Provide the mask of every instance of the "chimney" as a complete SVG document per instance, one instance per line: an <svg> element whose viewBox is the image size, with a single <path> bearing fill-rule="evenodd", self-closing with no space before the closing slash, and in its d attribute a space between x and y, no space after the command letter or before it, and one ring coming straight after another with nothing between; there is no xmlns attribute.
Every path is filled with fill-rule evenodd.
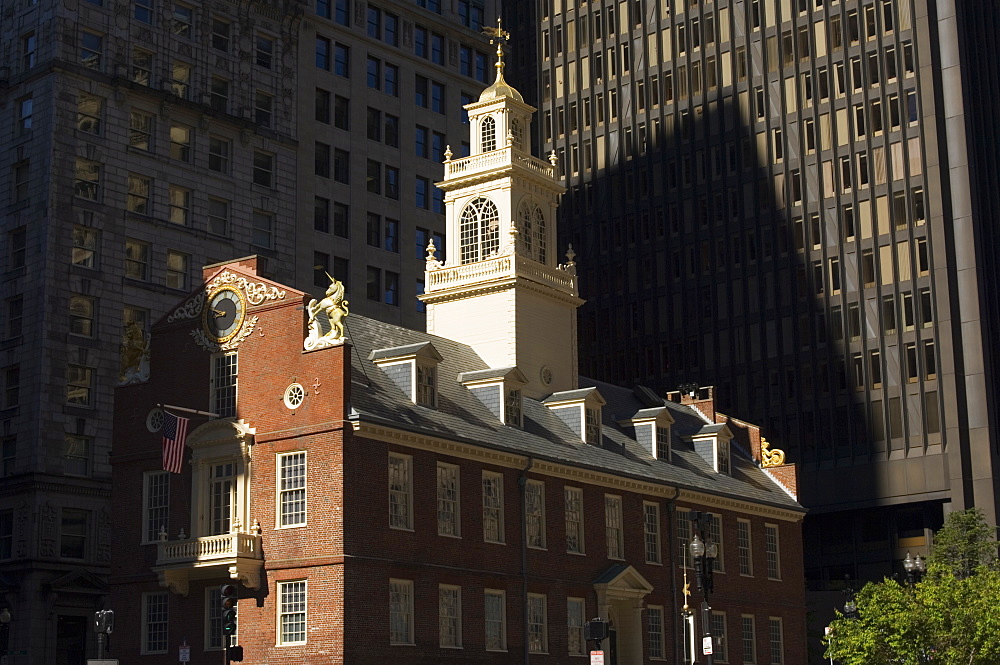
<svg viewBox="0 0 1000 665"><path fill-rule="evenodd" d="M716 411L713 386L705 386L699 387L695 384L682 385L678 390L667 392L666 399L675 403L691 406L699 411L710 423L725 422L724 418L720 418Z"/></svg>

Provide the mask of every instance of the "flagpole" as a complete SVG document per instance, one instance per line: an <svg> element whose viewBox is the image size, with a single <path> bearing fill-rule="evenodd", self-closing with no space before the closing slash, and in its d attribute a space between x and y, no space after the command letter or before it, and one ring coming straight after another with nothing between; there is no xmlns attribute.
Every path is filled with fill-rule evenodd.
<svg viewBox="0 0 1000 665"><path fill-rule="evenodd" d="M162 409L168 409L217 418L220 416L217 413L209 412L173 405L163 404L157 404L158 407Z"/></svg>

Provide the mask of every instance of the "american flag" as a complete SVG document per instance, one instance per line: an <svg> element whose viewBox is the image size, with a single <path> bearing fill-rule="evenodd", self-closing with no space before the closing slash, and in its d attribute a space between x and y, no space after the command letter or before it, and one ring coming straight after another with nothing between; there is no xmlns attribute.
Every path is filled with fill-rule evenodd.
<svg viewBox="0 0 1000 665"><path fill-rule="evenodd" d="M162 454L164 470L174 473L182 473L184 451L189 419L180 417L164 412L164 418L162 427L163 441L163 449Z"/></svg>

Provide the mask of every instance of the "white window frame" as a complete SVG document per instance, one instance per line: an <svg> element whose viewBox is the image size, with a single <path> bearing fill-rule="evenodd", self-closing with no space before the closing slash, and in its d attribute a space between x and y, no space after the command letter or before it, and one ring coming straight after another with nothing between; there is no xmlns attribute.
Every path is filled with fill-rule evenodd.
<svg viewBox="0 0 1000 665"><path fill-rule="evenodd" d="M462 639L462 594L460 586L439 584L439 647L444 648L462 649ZM445 594L454 594L454 602L450 604L445 602ZM454 609L454 615L446 614L446 609ZM448 624L452 629L446 633L445 629Z"/></svg>
<svg viewBox="0 0 1000 665"><path fill-rule="evenodd" d="M527 622L528 652L535 654L548 654L547 602L547 595L541 594L529 593L527 599Z"/></svg>
<svg viewBox="0 0 1000 665"><path fill-rule="evenodd" d="M143 473L143 523L141 544L147 544L159 541L160 527L166 529L169 522L170 489L169 472L165 471L148 471ZM150 506L153 498L151 486L155 479L164 482L165 492L162 505ZM153 515L153 511L162 511L162 517ZM158 521L158 526L154 527L153 520Z"/></svg>
<svg viewBox="0 0 1000 665"><path fill-rule="evenodd" d="M276 474L275 483L276 490L275 495L276 504L275 509L276 523L274 528L297 528L307 525L308 515L308 459L306 451L301 450L277 454L276 459L275 470ZM286 496L289 500L289 505L293 505L296 500L292 497L301 493L302 510L299 521L286 521L286 517L294 520L299 511L286 510ZM298 465L293 459L301 455L301 475L285 477L286 461ZM301 484L293 487L285 483L301 479Z"/></svg>
<svg viewBox="0 0 1000 665"><path fill-rule="evenodd" d="M485 638L484 643L486 652L507 652L506 618L506 595L504 590L484 589L484 620ZM492 620L493 623L499 623L500 635L500 645L491 646L489 640L490 631L489 626ZM489 609L489 598L499 598L499 606L500 616L491 619Z"/></svg>
<svg viewBox="0 0 1000 665"><path fill-rule="evenodd" d="M501 544L505 544L504 507L503 474L489 471L482 471L483 538L485 542ZM497 526L496 533L492 535L487 525L491 522L495 522ZM491 486L496 491L491 493Z"/></svg>
<svg viewBox="0 0 1000 665"><path fill-rule="evenodd" d="M605 494L605 526L607 545L607 555L609 559L624 560L625 556L624 549L624 529L622 496Z"/></svg>
<svg viewBox="0 0 1000 665"><path fill-rule="evenodd" d="M448 537L461 538L461 497L460 466L441 462L437 462L437 513L438 535Z"/></svg>
<svg viewBox="0 0 1000 665"><path fill-rule="evenodd" d="M308 610L306 600L308 596L308 581L304 579L277 582L277 597L276 646L291 646L305 644L307 640L308 630ZM302 635L302 640L291 640L286 638L290 633L285 632L286 619L290 622L296 619L301 615ZM294 593L302 600L289 599L288 605L301 603L301 610L297 607L286 607L286 590L289 595Z"/></svg>
<svg viewBox="0 0 1000 665"><path fill-rule="evenodd" d="M694 568L690 552L690 543L693 535L692 524L689 515L691 509L679 507L675 509L675 527L677 535L677 544L680 550L679 555L679 567L687 569Z"/></svg>
<svg viewBox="0 0 1000 665"><path fill-rule="evenodd" d="M768 622L768 631L770 658L772 665L781 665L784 663L783 640L783 621L781 617L776 617L770 616Z"/></svg>
<svg viewBox="0 0 1000 665"><path fill-rule="evenodd" d="M748 519L737 518L737 535L738 555L740 571L741 576L753 577L753 563L752 530L751 523Z"/></svg>
<svg viewBox="0 0 1000 665"><path fill-rule="evenodd" d="M660 524L660 508L659 504L654 502L644 501L643 506L644 548L645 562L649 564L662 565L661 531Z"/></svg>
<svg viewBox="0 0 1000 665"><path fill-rule="evenodd" d="M413 491L412 456L391 452L388 455L387 475L388 485L389 515L389 526L393 529L409 531L413 531ZM401 487L394 487L393 468L394 463L400 464L401 482ZM405 502L400 511L394 508Z"/></svg>
<svg viewBox="0 0 1000 665"><path fill-rule="evenodd" d="M142 622L141 655L153 654L164 654L168 652L169 644L169 601L168 592L162 592L142 593ZM152 631L158 627L162 628L162 635L156 643L152 643ZM154 618L151 613L157 611L163 613L154 621L150 619Z"/></svg>
<svg viewBox="0 0 1000 665"><path fill-rule="evenodd" d="M726 612L713 610L711 613L711 631L713 638L713 648L715 652L715 662L724 663L729 662L728 655L728 628ZM716 629L720 626L716 624L721 620L721 635Z"/></svg>
<svg viewBox="0 0 1000 665"><path fill-rule="evenodd" d="M567 552L572 554L585 555L584 524L584 496L582 488L570 487L564 487L565 515L565 519L567 538ZM575 529L577 535L578 545L578 549L570 549L570 541L569 534ZM575 511L577 519L571 519ZM577 503L574 510L573 502Z"/></svg>
<svg viewBox="0 0 1000 665"><path fill-rule="evenodd" d="M211 361L211 402L213 412L218 414L222 417L234 417L239 401L239 363L237 351L213 354ZM232 408L220 409L220 403L230 388L232 392ZM232 372L224 374L219 370L232 367ZM232 362L227 362L223 359L232 357ZM226 384L222 385L222 380L226 380Z"/></svg>
<svg viewBox="0 0 1000 665"><path fill-rule="evenodd" d="M567 640L568 656L588 656L587 644L584 635L584 625L586 621L586 603L584 598L567 597Z"/></svg>
<svg viewBox="0 0 1000 665"><path fill-rule="evenodd" d="M537 480L528 480L525 486L525 519L527 539L527 548L546 550L545 492L545 485L543 481Z"/></svg>
<svg viewBox="0 0 1000 665"><path fill-rule="evenodd" d="M665 615L663 606L658 606L650 605L647 609L647 637L649 644L648 648L649 658L652 660L666 660L665 627ZM654 614L658 614L659 618L659 629L658 634L653 630L654 624L653 618ZM653 655L654 651L654 643L658 648L659 655Z"/></svg>
<svg viewBox="0 0 1000 665"><path fill-rule="evenodd" d="M741 638L743 650L743 659L744 665L756 665L757 661L756 627L754 615L743 614L741 617ZM749 643L750 649L746 649Z"/></svg>
<svg viewBox="0 0 1000 665"><path fill-rule="evenodd" d="M706 535L717 547L717 555L713 562L713 571L717 573L725 573L724 540L724 531L722 521L722 515L713 513L708 513L711 517L711 523Z"/></svg>
<svg viewBox="0 0 1000 665"><path fill-rule="evenodd" d="M767 574L769 580L781 580L780 549L780 538L778 525L774 524L765 524L765 549L767 557ZM773 537L773 549L772 546L772 535Z"/></svg>
<svg viewBox="0 0 1000 665"><path fill-rule="evenodd" d="M414 608L413 597L414 585L412 580L406 580L389 578L389 645L414 646ZM403 622L398 628L394 624L398 619Z"/></svg>

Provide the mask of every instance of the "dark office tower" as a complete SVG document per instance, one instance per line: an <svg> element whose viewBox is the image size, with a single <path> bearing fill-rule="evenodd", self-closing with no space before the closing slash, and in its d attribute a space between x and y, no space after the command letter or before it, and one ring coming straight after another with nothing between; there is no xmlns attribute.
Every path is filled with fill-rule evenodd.
<svg viewBox="0 0 1000 665"><path fill-rule="evenodd" d="M569 191L561 208L564 242L572 242L587 304L581 311L581 372L619 383L634 381L671 388L692 382L719 386L722 406L756 419L803 472L808 579L812 591L833 590L848 577L871 580L896 571L907 551L924 553L944 511L976 505L997 519L998 403L996 365L998 314L995 220L998 216L998 64L987 55L1000 36L996 9L990 3L899 0L602 1L550 0L539 3L515 2L509 9L514 32L537 40L537 52L516 61L529 67L537 54L542 152L556 151ZM831 607L836 594L813 596Z"/></svg>
<svg viewBox="0 0 1000 665"><path fill-rule="evenodd" d="M104 607L112 531L118 528L110 500L111 413L115 385L146 381L148 329L202 278L201 266L255 254L258 273L319 295L329 283L328 272L346 281L352 311L416 328L423 324L419 301L426 243L445 232L441 196L431 184L443 176L442 155L448 142L457 156L469 134L462 106L492 80L491 48L479 27L496 13L489 0L425 0L217 2L202 0L4 0L0 14L0 470L0 610L7 608L10 663L78 663L97 653L92 611ZM133 491L150 515L165 516L171 495L191 489L153 479ZM143 613L159 644L181 644L162 606L140 607L114 609ZM204 389L238 386L237 366L219 361L220 376ZM192 531L183 517L169 524L169 537ZM255 284L237 285L248 298L262 297ZM143 543L160 540L159 527L143 531ZM165 403L189 407L185 396L162 396ZM198 644L195 653L221 646Z"/></svg>

